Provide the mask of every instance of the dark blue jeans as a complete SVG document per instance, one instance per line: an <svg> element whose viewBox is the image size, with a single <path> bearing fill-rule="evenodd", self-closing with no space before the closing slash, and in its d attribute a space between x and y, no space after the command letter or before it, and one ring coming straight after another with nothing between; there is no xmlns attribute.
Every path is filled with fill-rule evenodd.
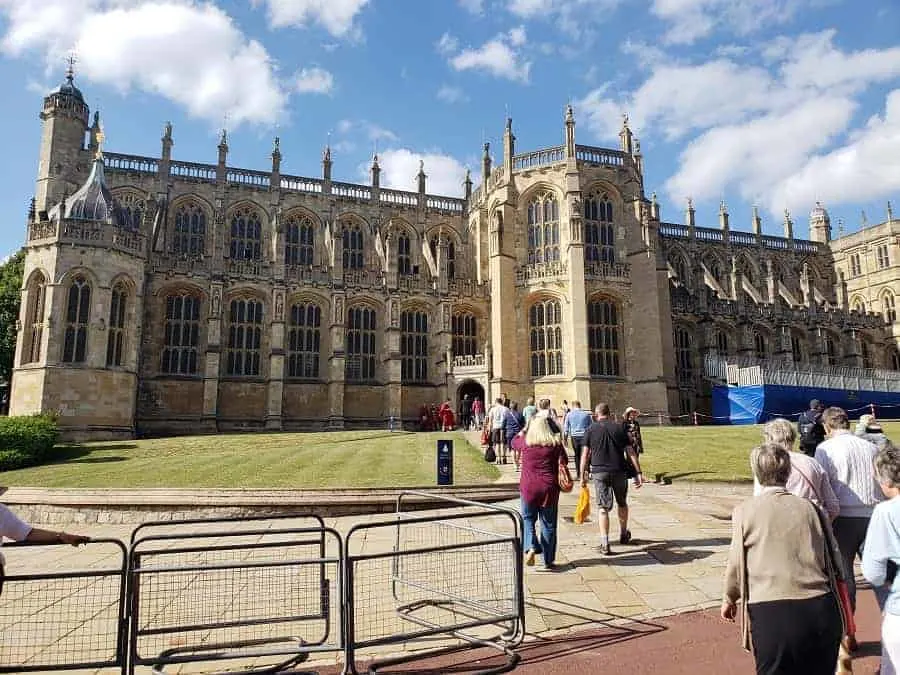
<svg viewBox="0 0 900 675"><path fill-rule="evenodd" d="M522 500L521 509L524 525L524 535L523 548L525 552L532 550L543 555L544 565L554 565L557 542L557 529L558 507L557 503L543 507L537 506L530 506ZM541 529L540 538L536 537L535 529L538 520L540 521Z"/></svg>

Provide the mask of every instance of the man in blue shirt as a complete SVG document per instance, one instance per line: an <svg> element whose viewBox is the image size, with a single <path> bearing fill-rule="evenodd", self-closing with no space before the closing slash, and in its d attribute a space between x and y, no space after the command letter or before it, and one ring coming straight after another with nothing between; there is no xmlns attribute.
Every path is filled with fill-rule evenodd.
<svg viewBox="0 0 900 675"><path fill-rule="evenodd" d="M580 401L574 400L568 413L565 418L563 431L564 441L568 446L570 439L574 452L574 458L576 470L575 476L581 476L580 463L581 450L585 434L592 421L590 413L582 409Z"/></svg>

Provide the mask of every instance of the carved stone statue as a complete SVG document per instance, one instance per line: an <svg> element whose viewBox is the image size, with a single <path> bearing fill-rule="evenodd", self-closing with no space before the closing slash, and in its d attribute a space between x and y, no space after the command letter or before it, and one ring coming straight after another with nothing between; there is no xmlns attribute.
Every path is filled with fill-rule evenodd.
<svg viewBox="0 0 900 675"><path fill-rule="evenodd" d="M397 302L392 300L390 303L390 319L391 327L395 328L399 327L400 323L399 316L399 307Z"/></svg>
<svg viewBox="0 0 900 675"><path fill-rule="evenodd" d="M281 291L277 291L275 297L275 317L274 317L276 321L282 321L284 317L284 295Z"/></svg>
<svg viewBox="0 0 900 675"><path fill-rule="evenodd" d="M211 315L214 317L218 317L220 312L220 308L221 300L220 290L217 288L213 290L211 309Z"/></svg>
<svg viewBox="0 0 900 675"><path fill-rule="evenodd" d="M334 323L340 324L344 322L344 304L343 297L339 296L335 298L334 305Z"/></svg>
<svg viewBox="0 0 900 675"><path fill-rule="evenodd" d="M504 225L503 224L503 213L498 208L494 213L490 231L491 239L491 253L496 255L501 253L502 249L502 241Z"/></svg>

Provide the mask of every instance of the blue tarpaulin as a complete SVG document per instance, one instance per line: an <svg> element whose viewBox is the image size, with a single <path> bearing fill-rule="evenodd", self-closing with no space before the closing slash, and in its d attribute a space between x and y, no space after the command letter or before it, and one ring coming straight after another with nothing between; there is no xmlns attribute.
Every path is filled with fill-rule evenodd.
<svg viewBox="0 0 900 675"><path fill-rule="evenodd" d="M712 415L716 424L754 424L764 422L775 417L795 418L809 407L810 400L817 399L827 406L839 406L848 411L852 418L869 412L868 404L875 404L877 416L893 418L900 410L900 394L893 392L860 391L806 387L795 387L779 385L733 386L718 385L713 387L712 398ZM878 407L886 407L892 410L879 414Z"/></svg>

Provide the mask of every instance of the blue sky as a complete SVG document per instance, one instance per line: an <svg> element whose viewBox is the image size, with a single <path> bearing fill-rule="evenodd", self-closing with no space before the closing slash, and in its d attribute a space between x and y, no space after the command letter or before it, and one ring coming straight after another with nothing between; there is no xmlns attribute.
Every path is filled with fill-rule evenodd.
<svg viewBox="0 0 900 675"><path fill-rule="evenodd" d="M38 115L42 95L62 81L67 54L77 54L77 81L93 110L100 109L109 150L156 156L164 122L174 123L175 159L214 163L220 128L229 129L229 165L267 169L273 136L280 135L284 173L318 176L322 146L331 139L336 180L366 180L366 169L377 144L385 185L414 190L418 160L424 157L430 192L459 194L465 165L477 176L482 141L491 141L497 154L507 110L513 118L519 152L562 143L565 103L575 104L578 143L616 147L622 112L628 112L644 153L647 191L659 193L663 219L682 223L686 197L695 199L698 224L716 227L719 201L727 200L733 228L748 229L751 203L759 203L767 232L781 234L784 208L791 208L797 236L806 237L808 211L819 198L850 232L859 228L864 210L870 223L885 220L887 200L893 198L900 218L900 12L895 0L741 0L407 0L0 0L0 80L6 93L4 161L0 169L0 257L22 245L27 204L33 192L40 133Z"/></svg>

